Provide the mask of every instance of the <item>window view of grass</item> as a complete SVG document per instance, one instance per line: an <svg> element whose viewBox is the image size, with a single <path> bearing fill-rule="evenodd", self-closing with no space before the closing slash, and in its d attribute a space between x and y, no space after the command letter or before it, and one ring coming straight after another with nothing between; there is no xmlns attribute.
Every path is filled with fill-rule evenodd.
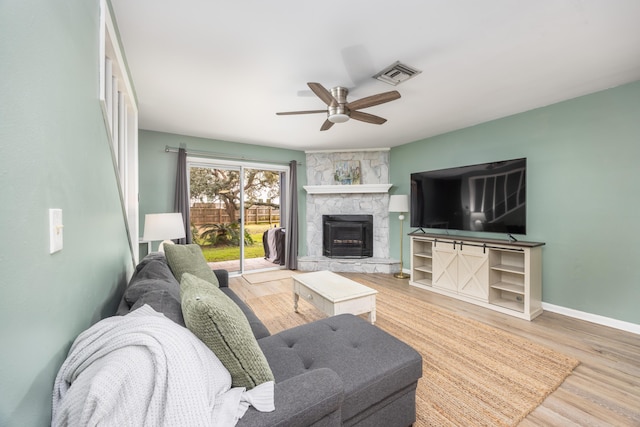
<svg viewBox="0 0 640 427"><path fill-rule="evenodd" d="M190 210L192 241L201 246L207 262L216 262L240 259L240 246L244 242L244 259L264 258L263 233L280 222L280 171L246 168L202 167L190 166ZM244 233L242 233L239 221L244 223ZM243 196L243 204L239 198Z"/></svg>
<svg viewBox="0 0 640 427"><path fill-rule="evenodd" d="M206 260L209 262L217 262L238 259L240 258L239 237L233 237L233 231L231 231L232 236L228 236L221 238L222 233L226 233L228 228L223 225L217 224L218 228L212 226L208 227L197 227L195 231L192 229L194 242L200 245ZM245 258L261 258L265 256L262 238L264 232L274 225L267 224L250 224L245 226ZM219 233L216 241L206 240L207 234L202 235L207 231L213 229Z"/></svg>

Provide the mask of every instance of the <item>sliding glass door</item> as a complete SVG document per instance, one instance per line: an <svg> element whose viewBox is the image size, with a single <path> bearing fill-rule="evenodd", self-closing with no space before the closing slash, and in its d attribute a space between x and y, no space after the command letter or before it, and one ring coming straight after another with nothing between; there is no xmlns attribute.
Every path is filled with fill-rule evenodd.
<svg viewBox="0 0 640 427"><path fill-rule="evenodd" d="M282 166L243 163L209 159L199 159L189 159L192 234L195 242L201 246L205 257L212 267L225 269L232 273L243 273L248 271L280 268L280 261L284 262L284 231L280 229L284 221L280 207L284 201L281 190L286 182L287 168Z"/></svg>

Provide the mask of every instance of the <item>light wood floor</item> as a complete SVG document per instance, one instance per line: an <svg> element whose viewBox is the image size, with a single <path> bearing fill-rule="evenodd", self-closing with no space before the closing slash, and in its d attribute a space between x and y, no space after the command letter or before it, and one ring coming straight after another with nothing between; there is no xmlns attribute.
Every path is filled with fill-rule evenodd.
<svg viewBox="0 0 640 427"><path fill-rule="evenodd" d="M519 319L408 285L408 280L400 280L384 274L339 273L363 284L368 282L395 289L411 297L435 304L461 315L510 332L579 359L581 363L559 388L521 422L519 426L640 426L640 335L634 334L552 313L547 311L531 322ZM230 279L230 285L238 295L245 299L281 292L290 291L290 280L281 280L252 285L238 275Z"/></svg>

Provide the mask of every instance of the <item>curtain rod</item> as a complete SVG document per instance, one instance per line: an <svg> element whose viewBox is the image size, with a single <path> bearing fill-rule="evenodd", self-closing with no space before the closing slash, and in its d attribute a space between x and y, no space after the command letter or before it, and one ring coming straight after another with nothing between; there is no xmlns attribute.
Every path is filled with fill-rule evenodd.
<svg viewBox="0 0 640 427"><path fill-rule="evenodd" d="M234 156L227 154L218 153L198 150L190 150L185 148L187 153L195 156L208 157L230 160L238 160L254 162L289 165L291 162L273 161L268 161L260 159L254 159L241 156ZM178 153L179 147L172 147L167 145L165 148L165 152ZM305 164L297 162L297 166L302 166Z"/></svg>

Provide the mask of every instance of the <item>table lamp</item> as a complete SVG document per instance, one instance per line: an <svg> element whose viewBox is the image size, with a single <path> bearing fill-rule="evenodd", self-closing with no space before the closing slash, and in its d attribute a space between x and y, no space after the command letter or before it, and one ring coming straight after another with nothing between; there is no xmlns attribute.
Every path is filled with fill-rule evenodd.
<svg viewBox="0 0 640 427"><path fill-rule="evenodd" d="M143 235L143 240L151 242L152 241L162 241L159 246L158 251L163 252L163 244L173 244L172 239L178 239L183 238L186 236L182 213L160 213L158 214L146 214Z"/></svg>

